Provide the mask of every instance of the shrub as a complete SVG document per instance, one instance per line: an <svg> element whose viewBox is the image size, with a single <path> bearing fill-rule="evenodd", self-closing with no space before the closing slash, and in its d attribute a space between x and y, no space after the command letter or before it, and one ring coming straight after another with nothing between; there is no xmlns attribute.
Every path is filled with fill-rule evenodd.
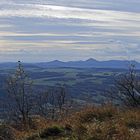
<svg viewBox="0 0 140 140"><path fill-rule="evenodd" d="M79 120L84 123L88 122L90 123L96 121L103 121L112 119L117 113L118 112L117 109L110 105L105 105L107 106L89 108L85 110L79 114Z"/></svg>
<svg viewBox="0 0 140 140"><path fill-rule="evenodd" d="M73 129L71 125L67 124L65 126L65 134L68 135L72 135Z"/></svg>
<svg viewBox="0 0 140 140"><path fill-rule="evenodd" d="M130 136L130 134L127 128L125 127L120 126L117 124L115 124L117 123L112 121L108 121L100 124L97 124L93 127L88 128L91 129L89 135L90 138L87 140L122 140L126 139L124 140L130 140L128 139Z"/></svg>
<svg viewBox="0 0 140 140"><path fill-rule="evenodd" d="M54 126L50 127L44 130L40 135L41 138L46 138L50 136L62 136L60 135L64 134L64 128L59 126Z"/></svg>
<svg viewBox="0 0 140 140"><path fill-rule="evenodd" d="M39 140L40 138L37 134L35 135L33 135L27 138L26 140Z"/></svg>
<svg viewBox="0 0 140 140"><path fill-rule="evenodd" d="M74 134L77 138L78 136L78 140L85 140L85 139L87 136L87 129L84 125L80 124L78 124L75 128L75 134Z"/></svg>
<svg viewBox="0 0 140 140"><path fill-rule="evenodd" d="M126 127L134 129L140 129L140 111L138 110L129 110L121 114L121 118L122 124L123 122L126 126Z"/></svg>

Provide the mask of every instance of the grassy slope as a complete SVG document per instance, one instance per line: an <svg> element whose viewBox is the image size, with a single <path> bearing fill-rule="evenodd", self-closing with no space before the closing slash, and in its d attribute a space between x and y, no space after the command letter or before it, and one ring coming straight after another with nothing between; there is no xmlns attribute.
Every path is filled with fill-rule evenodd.
<svg viewBox="0 0 140 140"><path fill-rule="evenodd" d="M24 137L25 139L24 140L139 140L140 138L140 111L139 109L135 109L131 110L131 109L120 110L116 108L111 105L103 105L105 106L95 107L89 107L79 112L75 113L67 118L63 118L63 119L59 121L55 121L55 122L50 120L48 121L40 119L35 121L35 125L34 129L26 131L19 131L15 130L16 134L18 140L22 140Z"/></svg>

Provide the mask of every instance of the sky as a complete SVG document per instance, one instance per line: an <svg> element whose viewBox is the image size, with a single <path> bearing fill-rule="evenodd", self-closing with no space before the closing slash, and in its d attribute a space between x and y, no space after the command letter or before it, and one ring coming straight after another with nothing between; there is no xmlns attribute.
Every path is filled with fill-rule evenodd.
<svg viewBox="0 0 140 140"><path fill-rule="evenodd" d="M70 61L73 60L84 60L90 58L94 58L98 60L110 60L114 59L121 60L136 60L140 62L140 0L0 0L0 62L15 62L19 60L26 62L42 62L54 60Z"/></svg>

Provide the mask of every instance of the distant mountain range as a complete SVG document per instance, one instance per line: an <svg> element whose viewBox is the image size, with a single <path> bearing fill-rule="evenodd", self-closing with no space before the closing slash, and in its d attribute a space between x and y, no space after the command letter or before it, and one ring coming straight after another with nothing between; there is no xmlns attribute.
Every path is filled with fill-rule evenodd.
<svg viewBox="0 0 140 140"><path fill-rule="evenodd" d="M83 68L120 68L124 69L128 68L128 67L131 63L135 65L137 69L140 69L140 63L136 61L120 60L115 60L103 61L99 61L92 58L89 59L84 61L80 60L82 61L72 61L64 62L57 60L52 61L48 62L32 63L24 63L24 66L27 67L34 67L47 68L62 67L66 67ZM18 63L14 63L10 62L12 63L8 62L10 63L0 63L0 67L11 68L16 66L17 64Z"/></svg>

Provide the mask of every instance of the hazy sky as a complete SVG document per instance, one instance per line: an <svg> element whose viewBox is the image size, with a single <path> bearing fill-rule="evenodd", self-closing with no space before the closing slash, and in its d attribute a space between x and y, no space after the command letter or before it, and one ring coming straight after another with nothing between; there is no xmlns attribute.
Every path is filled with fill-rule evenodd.
<svg viewBox="0 0 140 140"><path fill-rule="evenodd" d="M0 0L0 61L16 61L21 60L25 62L48 61L57 59L65 61L70 60L83 60L91 57L99 60L120 59L134 59L140 62L140 0Z"/></svg>

